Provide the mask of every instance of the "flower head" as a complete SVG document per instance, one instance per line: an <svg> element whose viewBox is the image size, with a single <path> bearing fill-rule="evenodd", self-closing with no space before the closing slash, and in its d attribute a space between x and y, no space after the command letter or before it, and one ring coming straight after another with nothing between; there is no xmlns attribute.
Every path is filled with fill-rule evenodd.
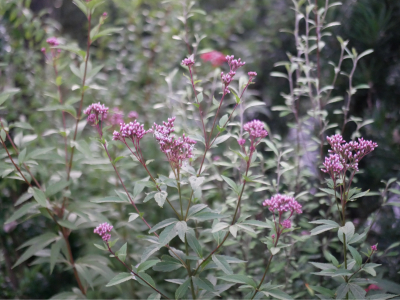
<svg viewBox="0 0 400 300"><path fill-rule="evenodd" d="M264 125L261 121L257 120L253 120L253 121L246 123L243 127L244 130L249 132L250 137L255 139L258 138L263 138L267 136L268 134L268 132L264 129Z"/></svg>
<svg viewBox="0 0 400 300"><path fill-rule="evenodd" d="M88 120L90 122L94 122L100 120L100 116L102 121L106 119L107 117L108 112L109 108L99 102L98 103L94 103L90 105L84 111L85 114L89 115ZM92 116L90 115L94 115L96 117L95 118Z"/></svg>
<svg viewBox="0 0 400 300"><path fill-rule="evenodd" d="M237 141L240 146L243 146L245 143L245 139L241 138L240 137Z"/></svg>
<svg viewBox="0 0 400 300"><path fill-rule="evenodd" d="M248 72L248 76L251 77L256 77L257 75L257 73L255 72Z"/></svg>
<svg viewBox="0 0 400 300"><path fill-rule="evenodd" d="M108 13L107 12L103 12L102 16L105 17L109 16L108 15Z"/></svg>
<svg viewBox="0 0 400 300"><path fill-rule="evenodd" d="M210 61L214 67L222 65L226 60L226 59L225 55L218 51L214 51L216 50L209 52L201 54L200 57L202 60L206 61Z"/></svg>
<svg viewBox="0 0 400 300"><path fill-rule="evenodd" d="M188 159L193 157L194 146L197 142L184 135L183 133L182 137L177 138L172 134L174 131L174 122L176 118L175 117L169 118L167 122L163 121L163 125L154 124L153 129L154 135L156 139L160 146L160 150L166 155L168 160L173 168L177 168L183 165L181 164Z"/></svg>
<svg viewBox="0 0 400 300"><path fill-rule="evenodd" d="M123 111L116 107L114 109L113 107L113 112L107 120L110 125L119 125L124 122L124 116Z"/></svg>
<svg viewBox="0 0 400 300"><path fill-rule="evenodd" d="M236 71L246 63L242 62L240 58L235 60L233 55L229 56L228 54L225 58L225 59L228 63L230 70L227 74L224 74L224 72L221 72L221 80L224 86L224 94L230 93L228 87L232 81L234 76L236 75Z"/></svg>
<svg viewBox="0 0 400 300"><path fill-rule="evenodd" d="M363 157L371 152L378 146L377 143L371 141L367 141L362 138L358 138L358 141L351 141L347 143L339 133L330 137L326 137L332 149L327 151L334 154L333 158L325 159L324 167L326 168L321 171L328 173L334 169L332 168L336 165L335 169L337 173L342 171L346 172L348 169L352 169L358 172L358 163ZM342 163L342 168L338 167L339 161L341 165ZM329 168L325 167L325 163L327 163Z"/></svg>
<svg viewBox="0 0 400 300"><path fill-rule="evenodd" d="M330 174L332 178L333 177L334 178L336 174L338 174L343 170L343 166L345 163L344 159L343 159L337 154L330 154L329 157L325 157L325 161L323 164L325 168L326 169L321 169L322 172Z"/></svg>
<svg viewBox="0 0 400 300"><path fill-rule="evenodd" d="M271 212L275 212L276 211L280 213L286 212L287 211L291 211L292 215L294 212L301 213L302 213L302 206L292 197L287 195L277 194L272 197L268 199L263 202L263 206L267 206Z"/></svg>
<svg viewBox="0 0 400 300"><path fill-rule="evenodd" d="M41 52L45 54L46 53L46 49L47 48L43 47L41 48Z"/></svg>
<svg viewBox="0 0 400 300"><path fill-rule="evenodd" d="M45 41L51 46L58 46L60 43L56 37L50 37L52 38L49 38Z"/></svg>
<svg viewBox="0 0 400 300"><path fill-rule="evenodd" d="M135 120L134 122L126 123L121 123L120 126L120 131L114 131L113 136L113 140L119 140L124 142L126 138L131 139L135 146L135 147L138 146L139 142L144 136L146 134L153 131L151 129L149 130L145 130L143 124L141 124Z"/></svg>
<svg viewBox="0 0 400 300"><path fill-rule="evenodd" d="M372 245L371 248L372 251L377 251L377 245Z"/></svg>
<svg viewBox="0 0 400 300"><path fill-rule="evenodd" d="M99 225L94 229L94 233L95 233L99 234L106 243L110 240L111 236L109 233L113 228L114 227L106 222Z"/></svg>
<svg viewBox="0 0 400 300"><path fill-rule="evenodd" d="M284 228L291 228L291 222L288 218L287 220L285 220L281 223Z"/></svg>
<svg viewBox="0 0 400 300"><path fill-rule="evenodd" d="M138 113L135 111L130 111L128 114L128 118L133 119L137 119L138 117Z"/></svg>
<svg viewBox="0 0 400 300"><path fill-rule="evenodd" d="M184 65L188 67L192 66L195 63L192 57L188 57L190 58L184 58L186 59L182 60L182 65Z"/></svg>

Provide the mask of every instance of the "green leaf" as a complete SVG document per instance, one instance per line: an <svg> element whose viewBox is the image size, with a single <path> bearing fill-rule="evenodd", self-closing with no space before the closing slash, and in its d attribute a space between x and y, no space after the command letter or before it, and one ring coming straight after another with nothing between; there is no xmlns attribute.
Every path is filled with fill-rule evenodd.
<svg viewBox="0 0 400 300"><path fill-rule="evenodd" d="M27 260L32 256L39 251L43 249L51 243L60 238L60 237L53 234L54 235L45 235L47 236L42 235L40 241L39 240L34 244L29 247L19 258L12 268L14 268Z"/></svg>
<svg viewBox="0 0 400 300"><path fill-rule="evenodd" d="M197 277L192 277L193 283L198 287L201 289L211 292L213 292L215 291L214 287L211 282L206 279L204 279Z"/></svg>
<svg viewBox="0 0 400 300"><path fill-rule="evenodd" d="M147 299L148 300L159 300L161 297L161 295L157 293L153 293L149 295Z"/></svg>
<svg viewBox="0 0 400 300"><path fill-rule="evenodd" d="M349 285L350 291L356 299L365 299L366 291L362 288L359 286L355 284L350 283Z"/></svg>
<svg viewBox="0 0 400 300"><path fill-rule="evenodd" d="M58 220L57 223L63 227L73 230L76 230L77 228L77 226L73 223L67 220Z"/></svg>
<svg viewBox="0 0 400 300"><path fill-rule="evenodd" d="M264 228L271 228L273 227L269 224L268 223L256 220L248 220L243 222L240 224L246 225L259 227Z"/></svg>
<svg viewBox="0 0 400 300"><path fill-rule="evenodd" d="M60 76L59 75L56 79L56 84L57 86L61 86L62 84L62 77Z"/></svg>
<svg viewBox="0 0 400 300"><path fill-rule="evenodd" d="M43 207L47 207L47 203L46 196L43 191L40 190L35 187L33 189L33 196L36 201Z"/></svg>
<svg viewBox="0 0 400 300"><path fill-rule="evenodd" d="M33 212L33 209L36 209L38 205L36 202L31 202L25 204L13 213L10 218L7 219L4 224L7 224L12 222L22 217L31 212Z"/></svg>
<svg viewBox="0 0 400 300"><path fill-rule="evenodd" d="M139 272L138 275L142 278L136 277L136 280L141 284L146 287L149 287L148 283L149 284L154 287L156 286L154 281L151 276L143 272ZM145 280L146 282L143 281Z"/></svg>
<svg viewBox="0 0 400 300"><path fill-rule="evenodd" d="M45 193L47 197L49 197L64 189L68 186L69 186L70 182L65 180L59 180L61 181L52 184L47 188Z"/></svg>
<svg viewBox="0 0 400 300"><path fill-rule="evenodd" d="M265 291L261 291L266 295L268 295L273 297L273 298L285 300L292 300L293 298L289 295L282 291L276 288L274 289L267 290Z"/></svg>
<svg viewBox="0 0 400 300"><path fill-rule="evenodd" d="M133 279L133 275L129 273L124 272L117 275L109 281L107 285L105 286L107 287L119 284L126 281Z"/></svg>
<svg viewBox="0 0 400 300"><path fill-rule="evenodd" d="M88 9L85 3L86 2L84 2L80 0L73 0L73 2L87 17L88 13Z"/></svg>
<svg viewBox="0 0 400 300"><path fill-rule="evenodd" d="M212 255L212 259L219 269L221 269L224 273L228 275L232 275L234 273L229 265L229 264L223 256L217 255Z"/></svg>
<svg viewBox="0 0 400 300"><path fill-rule="evenodd" d="M140 263L139 267L137 269L138 272L141 272L146 270L152 267L161 261L157 259L158 260L152 260L146 261L142 263Z"/></svg>
<svg viewBox="0 0 400 300"><path fill-rule="evenodd" d="M211 232L214 233L218 232L224 229L229 227L230 225L228 223L224 222L218 222L220 223L216 223L213 227Z"/></svg>
<svg viewBox="0 0 400 300"><path fill-rule="evenodd" d="M349 285L346 283L342 283L338 288L336 291L336 299L344 299L349 290Z"/></svg>
<svg viewBox="0 0 400 300"><path fill-rule="evenodd" d="M35 158L41 155L45 154L54 149L56 149L53 147L46 147L48 148L43 148L34 150L28 153L26 157L26 160L28 160L32 158Z"/></svg>
<svg viewBox="0 0 400 300"><path fill-rule="evenodd" d="M15 95L15 94L20 92L20 89L18 88L11 88L13 89L8 89L0 93L0 105L1 105L11 96Z"/></svg>
<svg viewBox="0 0 400 300"><path fill-rule="evenodd" d="M61 247L64 241L64 240L61 239L59 240L51 246L50 265L50 274L52 274L54 267L60 252Z"/></svg>
<svg viewBox="0 0 400 300"><path fill-rule="evenodd" d="M229 178L222 175L221 176L226 183L237 193L238 187L234 181Z"/></svg>
<svg viewBox="0 0 400 300"><path fill-rule="evenodd" d="M212 212L207 211L203 212L200 212L193 215L190 219L193 219L198 221L202 221L218 219L223 218L229 217L229 215L225 214L223 214L225 215Z"/></svg>
<svg viewBox="0 0 400 300"><path fill-rule="evenodd" d="M144 263L147 259L148 258L154 253L159 250L159 246L158 244L154 244L150 246L145 248L143 253L142 254L141 259L141 263Z"/></svg>
<svg viewBox="0 0 400 300"><path fill-rule="evenodd" d="M200 243L199 243L197 238L192 234L191 233L187 233L186 235L187 241L190 247L195 251L197 255L201 258L203 257L202 253L202 249Z"/></svg>
<svg viewBox="0 0 400 300"><path fill-rule="evenodd" d="M177 232L179 237L182 241L183 242L185 242L185 235L188 229L187 223L185 221L181 221L177 223L176 222L175 228Z"/></svg>
<svg viewBox="0 0 400 300"><path fill-rule="evenodd" d="M349 201L353 201L358 198L362 197L369 193L370 190L368 190L354 195L349 199L347 200Z"/></svg>
<svg viewBox="0 0 400 300"><path fill-rule="evenodd" d="M26 148L24 149L19 153L18 158L18 164L21 166L25 160L27 150Z"/></svg>
<svg viewBox="0 0 400 300"><path fill-rule="evenodd" d="M272 72L271 71L270 76L275 77L279 77L288 79L288 76L286 74L279 72Z"/></svg>
<svg viewBox="0 0 400 300"><path fill-rule="evenodd" d="M257 285L255 281L251 278L245 275L239 275L233 274L231 275L226 275L218 278L222 280L229 281L227 282L241 283L249 285L255 288L257 287Z"/></svg>
<svg viewBox="0 0 400 300"><path fill-rule="evenodd" d="M124 262L126 258L127 252L127 243L125 243L115 254L120 260Z"/></svg>
<svg viewBox="0 0 400 300"><path fill-rule="evenodd" d="M170 261L163 261L156 264L153 268L154 271L167 272L168 272L179 269L180 268L183 266L182 264Z"/></svg>
<svg viewBox="0 0 400 300"><path fill-rule="evenodd" d="M177 224L172 224L170 225L169 225L160 233L159 238L159 242L160 246L164 246L167 244L178 234L175 225Z"/></svg>
<svg viewBox="0 0 400 300"><path fill-rule="evenodd" d="M114 27L112 28L108 28L104 30L100 31L100 32L93 36L92 41L92 42L99 38L100 37L108 35L111 35L112 33L116 33L122 30L124 28L120 28Z"/></svg>
<svg viewBox="0 0 400 300"><path fill-rule="evenodd" d="M164 207L163 206L168 195L169 194L165 191L159 191L161 192L157 192L154 196L154 198L157 203L160 207Z"/></svg>
<svg viewBox="0 0 400 300"><path fill-rule="evenodd" d="M310 231L311 235L314 236L312 235L317 235L321 233L338 227L331 225L320 225L322 226L318 226Z"/></svg>
<svg viewBox="0 0 400 300"><path fill-rule="evenodd" d="M186 290L187 292L190 282L190 278L188 278L188 279L184 281L176 291L175 294L175 299L179 299L184 297L186 294ZM186 299L185 297L184 299Z"/></svg>
<svg viewBox="0 0 400 300"><path fill-rule="evenodd" d="M221 136L220 136L216 138L213 144L213 146L215 146L219 144L224 142L232 136L228 134L226 134Z"/></svg>
<svg viewBox="0 0 400 300"><path fill-rule="evenodd" d="M110 196L100 199L90 200L90 202L95 203L127 203L127 201L116 196Z"/></svg>
<svg viewBox="0 0 400 300"><path fill-rule="evenodd" d="M387 205L392 206L400 207L400 202L388 202L390 203L386 203L382 206L389 206Z"/></svg>
<svg viewBox="0 0 400 300"><path fill-rule="evenodd" d="M208 206L204 204L197 204L190 207L190 208L188 212L188 217L189 217L206 208Z"/></svg>
<svg viewBox="0 0 400 300"><path fill-rule="evenodd" d="M221 128L224 127L225 124L228 120L228 115L226 114L219 120L219 124Z"/></svg>
<svg viewBox="0 0 400 300"><path fill-rule="evenodd" d="M130 217L129 215L129 219L128 222L132 222L133 221L139 217L139 214L135 213L129 213Z"/></svg>
<svg viewBox="0 0 400 300"><path fill-rule="evenodd" d="M308 286L313 290L314 290L322 294L323 295L331 298L334 297L335 293L329 289L319 286L310 286L312 285Z"/></svg>
<svg viewBox="0 0 400 300"><path fill-rule="evenodd" d="M351 240L354 234L355 228L353 223L351 222L346 222L345 226L339 228L338 233L338 237L341 242L344 243L343 238L343 234L345 234L346 238L346 243Z"/></svg>
<svg viewBox="0 0 400 300"><path fill-rule="evenodd" d="M178 222L178 219L174 218L170 218L165 220L164 220L161 222L152 227L151 231L150 229L149 232L150 233L155 232L157 230L165 227L171 224Z"/></svg>
<svg viewBox="0 0 400 300"><path fill-rule="evenodd" d="M357 266L361 266L362 262L362 258L358 251L353 247L349 245L347 245L347 250L348 248L353 258L355 259Z"/></svg>
<svg viewBox="0 0 400 300"><path fill-rule="evenodd" d="M96 244L94 244L95 247L101 250L108 251L108 248L102 245Z"/></svg>

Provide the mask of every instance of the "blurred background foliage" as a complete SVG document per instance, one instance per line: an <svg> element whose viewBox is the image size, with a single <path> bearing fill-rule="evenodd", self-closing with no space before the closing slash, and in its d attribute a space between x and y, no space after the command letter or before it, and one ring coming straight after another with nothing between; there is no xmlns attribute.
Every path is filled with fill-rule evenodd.
<svg viewBox="0 0 400 300"><path fill-rule="evenodd" d="M118 107L126 111L138 111L140 121L148 125L166 115L170 108L159 103L175 103L173 91L178 84L170 74L178 69L180 62L191 51L193 43L198 43L198 53L214 50L240 57L246 62L246 71L255 70L258 74L251 91L252 97L267 104L265 108L252 109L245 117L249 119L256 117L266 122L272 134L289 135L287 123L293 121L290 116L280 117L278 112L270 110L272 106L284 104L284 100L279 94L289 91L284 79L269 76L276 62L285 60L287 52L295 53L294 37L280 29L293 28L294 22L291 0L246 0L224 1L203 0L196 2L194 15L184 22L186 4L179 1L137 0L114 0L105 2L101 8L108 12L107 26L124 28L118 33L98 40L91 47L91 61L105 66L97 81L99 89L85 98L85 105L98 100L112 107ZM358 187L377 191L385 186L380 181L400 176L400 30L400 2L387 0L344 0L342 6L330 11L328 19L339 21L342 25L332 29L334 35L339 35L360 53L367 49L374 49L373 53L362 59L355 75L355 84L367 83L371 89L360 90L354 97L350 109L352 115L375 121L362 129L363 137L377 142L379 146L372 155L362 160L364 173L359 176ZM56 36L69 43L74 42L85 48L87 22L83 14L70 0L1 0L0 8L0 88L13 87L21 89L7 109L0 112L10 121L27 121L42 133L49 128L48 118L33 112L49 103L47 81L55 81L52 70L47 67L41 50L47 37ZM20 255L16 250L22 243L55 225L44 216L16 224L11 223L0 228L0 298L48 298L59 292L71 290L76 284L68 272L62 273L57 264L51 276L45 264L32 264L32 259L14 269L10 269ZM400 208L388 205L382 209L370 234L370 239L384 249L400 238ZM0 225L12 214L16 202L28 188L23 182L2 178L0 182ZM85 183L80 186L82 200L89 196L104 194L108 179L89 174L98 167L90 165L90 170L82 170ZM372 221L367 218L380 207L380 196L364 198L351 213L355 223L364 226ZM400 254L395 248L381 257L383 270L379 276L400 283ZM101 253L91 247L95 238L89 228L71 234L70 238L74 253ZM65 98L74 103L74 94L66 88L78 83L70 73L67 57L63 57L60 64ZM333 38L328 42L322 58L323 64L338 60L341 45ZM116 290L104 289L92 291L89 297L100 298L115 297ZM344 95L348 84L346 77L339 77L337 87L332 94ZM200 72L212 83L215 68L210 64L203 64ZM320 78L325 85L332 81L333 69L324 68ZM131 285L125 285L118 295L121 299L137 292ZM127 164L123 171L134 178L141 178L146 175L141 171L134 173ZM351 122L343 136L348 140L356 128ZM115 226L128 226L119 229L121 235L129 235L129 225L120 223ZM149 157L155 156L157 151L154 143L149 142ZM42 176L51 176L51 170L41 170ZM159 216L149 215L150 221L157 222ZM10 132L15 139L19 132L16 128ZM331 122L338 121L341 117L333 114ZM153 170L159 172L159 166L150 165ZM352 67L344 62L344 69L348 70ZM306 253L313 246L305 244ZM96 20L102 12L97 11ZM308 107L300 107L304 112Z"/></svg>

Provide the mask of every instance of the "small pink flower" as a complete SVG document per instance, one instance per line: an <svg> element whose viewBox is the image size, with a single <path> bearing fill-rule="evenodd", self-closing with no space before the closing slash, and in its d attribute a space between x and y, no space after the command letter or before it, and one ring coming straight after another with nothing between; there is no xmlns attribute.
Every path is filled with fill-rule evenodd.
<svg viewBox="0 0 400 300"><path fill-rule="evenodd" d="M218 51L214 51L216 50L210 52L201 54L200 57L203 61L210 61L214 67L222 65L226 60L226 58L224 54Z"/></svg>
<svg viewBox="0 0 400 300"><path fill-rule="evenodd" d="M272 234L271 238L274 240L275 238L275 234Z"/></svg>
<svg viewBox="0 0 400 300"><path fill-rule="evenodd" d="M371 248L372 251L377 251L377 245L372 245Z"/></svg>
<svg viewBox="0 0 400 300"><path fill-rule="evenodd" d="M182 59L182 65L189 67L193 65L194 65L195 62L194 61L191 57L187 58L186 57L183 61Z"/></svg>
<svg viewBox="0 0 400 300"><path fill-rule="evenodd" d="M282 222L282 226L285 228L291 228L291 221L288 219Z"/></svg>
<svg viewBox="0 0 400 300"><path fill-rule="evenodd" d="M103 12L102 16L105 17L109 16L108 15L108 13L107 12Z"/></svg>
<svg viewBox="0 0 400 300"><path fill-rule="evenodd" d="M109 108L99 102L97 103L90 104L88 108L86 108L83 112L88 115L89 115L88 120L89 122L93 122L96 120L90 115L94 114L97 120L100 116L102 121L104 121L107 117L108 112Z"/></svg>
<svg viewBox="0 0 400 300"><path fill-rule="evenodd" d="M245 139L241 138L237 140L237 141L240 146L243 146L245 143Z"/></svg>
<svg viewBox="0 0 400 300"><path fill-rule="evenodd" d="M267 136L268 134L268 132L264 129L264 125L261 121L257 120L253 120L253 121L246 123L243 127L244 130L249 132L251 138L263 138Z"/></svg>
<svg viewBox="0 0 400 300"><path fill-rule="evenodd" d="M94 233L95 233L99 234L106 243L110 240L111 236L109 233L113 228L114 227L106 222L99 225L94 229Z"/></svg>
<svg viewBox="0 0 400 300"><path fill-rule="evenodd" d="M47 48L43 47L41 48L41 52L45 54L46 53L46 49Z"/></svg>
<svg viewBox="0 0 400 300"><path fill-rule="evenodd" d="M248 76L251 77L256 77L257 75L257 73L255 72L248 72Z"/></svg>
<svg viewBox="0 0 400 300"><path fill-rule="evenodd" d="M56 37L52 37L46 40L46 42L51 46L58 46L60 44L57 38Z"/></svg>
<svg viewBox="0 0 400 300"><path fill-rule="evenodd" d="M369 292L371 290L380 290L382 289L378 286L374 284L372 284L368 286L365 290L367 292Z"/></svg>
<svg viewBox="0 0 400 300"><path fill-rule="evenodd" d="M138 117L138 113L135 111L130 111L128 115L128 118L137 119Z"/></svg>
<svg viewBox="0 0 400 300"><path fill-rule="evenodd" d="M300 213L302 213L302 206L292 197L287 195L277 194L272 197L268 199L263 202L263 206L267 206L271 212L275 212L276 211L280 213L288 211Z"/></svg>

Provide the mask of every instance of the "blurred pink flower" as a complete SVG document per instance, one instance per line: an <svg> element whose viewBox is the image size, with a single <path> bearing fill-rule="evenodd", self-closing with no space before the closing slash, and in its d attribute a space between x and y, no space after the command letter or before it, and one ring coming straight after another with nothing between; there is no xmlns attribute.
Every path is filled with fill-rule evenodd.
<svg viewBox="0 0 400 300"><path fill-rule="evenodd" d="M226 60L226 58L224 54L218 51L214 51L216 50L209 52L201 54L200 57L203 61L210 61L214 67L222 65Z"/></svg>

